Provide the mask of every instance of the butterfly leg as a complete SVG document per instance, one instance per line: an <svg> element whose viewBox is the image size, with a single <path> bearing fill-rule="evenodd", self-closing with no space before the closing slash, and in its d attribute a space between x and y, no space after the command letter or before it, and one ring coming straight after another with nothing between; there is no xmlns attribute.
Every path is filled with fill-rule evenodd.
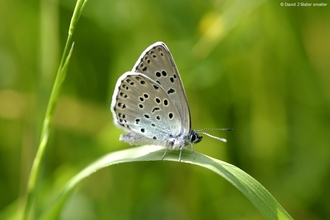
<svg viewBox="0 0 330 220"><path fill-rule="evenodd" d="M168 149L166 148L164 153L161 159L163 160L165 157Z"/></svg>
<svg viewBox="0 0 330 220"><path fill-rule="evenodd" d="M195 161L195 156L193 144L189 145L191 146L193 157Z"/></svg>
<svg viewBox="0 0 330 220"><path fill-rule="evenodd" d="M181 162L181 158L183 147L180 147L179 160L179 162ZM195 158L194 148L192 144L190 145L191 147L194 160Z"/></svg>
<svg viewBox="0 0 330 220"><path fill-rule="evenodd" d="M180 150L179 157L178 161L181 162L181 158L183 147L180 147Z"/></svg>

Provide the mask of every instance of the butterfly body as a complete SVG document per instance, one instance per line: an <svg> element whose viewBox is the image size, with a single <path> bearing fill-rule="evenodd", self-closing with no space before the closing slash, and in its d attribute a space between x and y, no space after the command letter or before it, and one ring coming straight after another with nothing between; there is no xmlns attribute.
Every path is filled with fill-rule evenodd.
<svg viewBox="0 0 330 220"><path fill-rule="evenodd" d="M134 133L130 133L122 134L120 137L120 141L122 141L131 145L139 145L148 144L152 145L152 144L166 147L169 150L180 150L185 147L191 146L193 143L197 143L201 141L203 136L199 136L197 132L193 130L191 130L187 135L183 134L180 134L176 136L169 135L166 140L158 141L142 136L139 134Z"/></svg>
<svg viewBox="0 0 330 220"><path fill-rule="evenodd" d="M184 88L177 68L173 58L169 50L165 44L161 42L157 42L149 47L143 52L131 71L124 73L117 81L112 99L111 110L114 118L114 122L119 128L123 129L126 133L120 136L120 140L131 145L160 145L169 150L180 150L179 160L181 160L182 148L192 146L192 144L200 142L202 138L199 133L191 129L190 111Z"/></svg>

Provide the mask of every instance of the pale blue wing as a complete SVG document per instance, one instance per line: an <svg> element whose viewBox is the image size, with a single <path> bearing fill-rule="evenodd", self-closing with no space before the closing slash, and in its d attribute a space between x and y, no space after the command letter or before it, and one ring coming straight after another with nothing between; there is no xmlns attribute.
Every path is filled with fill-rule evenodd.
<svg viewBox="0 0 330 220"><path fill-rule="evenodd" d="M185 130L181 131L186 134L190 131L191 126L190 117L190 112L188 103L183 85L176 65L172 56L169 50L166 45L162 42L157 42L147 48L141 55L134 66L132 71L142 73L161 85L171 99L173 104L180 114L182 127Z"/></svg>

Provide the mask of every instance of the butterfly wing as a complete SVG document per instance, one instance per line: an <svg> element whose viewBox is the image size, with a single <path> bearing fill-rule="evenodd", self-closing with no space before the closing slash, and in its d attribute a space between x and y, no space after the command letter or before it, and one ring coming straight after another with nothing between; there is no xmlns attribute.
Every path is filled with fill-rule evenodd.
<svg viewBox="0 0 330 220"><path fill-rule="evenodd" d="M134 72L127 72L118 79L112 100L111 109L114 119L116 125L129 133L121 137L122 141L135 145L146 144L160 144L165 146L168 139L181 134L181 118L177 108L175 107L173 102L166 91L158 83L146 76L142 74Z"/></svg>
<svg viewBox="0 0 330 220"><path fill-rule="evenodd" d="M189 107L185 92L179 73L173 58L169 50L166 45L162 42L157 42L150 46L143 52L131 71L141 73L147 76L151 79L160 84L172 101L174 106L178 111L180 115L182 128L181 132L187 134L190 130L191 126L190 113Z"/></svg>

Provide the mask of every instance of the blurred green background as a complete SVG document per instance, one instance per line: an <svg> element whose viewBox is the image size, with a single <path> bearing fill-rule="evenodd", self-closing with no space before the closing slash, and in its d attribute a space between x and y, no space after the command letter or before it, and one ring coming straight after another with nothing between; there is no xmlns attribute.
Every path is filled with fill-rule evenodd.
<svg viewBox="0 0 330 220"><path fill-rule="evenodd" d="M195 146L195 150L238 166L259 181L295 219L330 219L330 203L328 190L330 178L330 5L322 7L282 7L278 1L162 0L158 1L146 0L99 1L95 0L87 3L74 35L75 46L70 65L53 118L51 134L41 172L36 203L36 215L40 214L50 203L64 184L75 174L102 155L130 147L117 139L122 132L114 126L109 108L116 81L121 74L131 69L144 49L156 41L164 41L171 51L178 66L189 101L194 129L209 127L234 127L234 132L215 131L211 134L226 138L228 142L224 143L205 137L202 142ZM41 124L66 38L69 24L75 1L61 0L28 1L16 0L9 1L1 0L0 5L0 73L0 218L7 218L19 212L26 190L26 184L38 142ZM148 162L117 165L101 170L85 180L68 200L61 219L263 219L260 213L237 189L217 175L208 170L181 163L159 162Z"/></svg>

